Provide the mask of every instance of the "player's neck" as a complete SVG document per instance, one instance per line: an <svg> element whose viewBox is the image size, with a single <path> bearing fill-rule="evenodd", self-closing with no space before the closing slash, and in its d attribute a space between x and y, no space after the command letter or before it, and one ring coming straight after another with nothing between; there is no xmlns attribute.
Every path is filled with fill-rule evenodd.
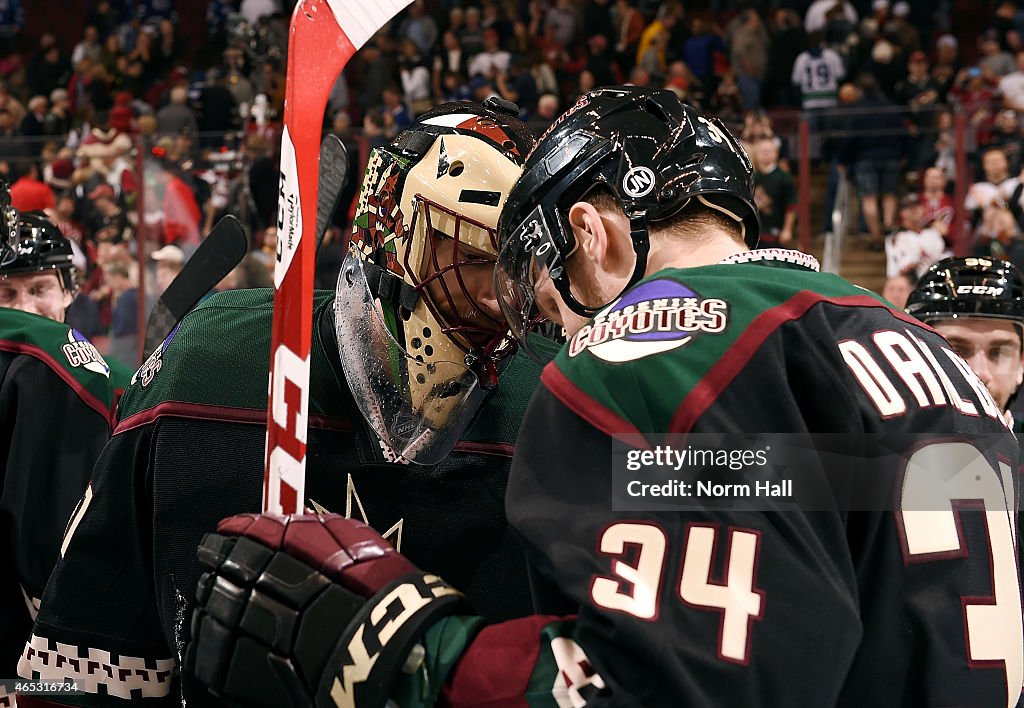
<svg viewBox="0 0 1024 708"><path fill-rule="evenodd" d="M646 275L650 275L659 271L671 268L689 268L716 264L728 257L748 250L723 232L708 239L703 239L698 242L684 241L671 238L656 238L651 240L651 249L649 254Z"/></svg>

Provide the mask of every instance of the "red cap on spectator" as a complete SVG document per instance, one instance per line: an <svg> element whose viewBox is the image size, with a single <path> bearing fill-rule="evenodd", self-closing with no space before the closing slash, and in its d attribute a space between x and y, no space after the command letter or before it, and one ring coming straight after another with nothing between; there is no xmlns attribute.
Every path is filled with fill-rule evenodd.
<svg viewBox="0 0 1024 708"><path fill-rule="evenodd" d="M910 54L909 59L910 62L927 62L928 60L927 55L923 51L917 50Z"/></svg>
<svg viewBox="0 0 1024 708"><path fill-rule="evenodd" d="M111 199L115 199L115 194L113 188L108 184L100 184L91 191L88 196L89 199L94 200L104 197Z"/></svg>
<svg viewBox="0 0 1024 708"><path fill-rule="evenodd" d="M73 162L68 159L58 159L53 161L52 168L53 176L58 179L64 180L68 180L72 177L75 168Z"/></svg>

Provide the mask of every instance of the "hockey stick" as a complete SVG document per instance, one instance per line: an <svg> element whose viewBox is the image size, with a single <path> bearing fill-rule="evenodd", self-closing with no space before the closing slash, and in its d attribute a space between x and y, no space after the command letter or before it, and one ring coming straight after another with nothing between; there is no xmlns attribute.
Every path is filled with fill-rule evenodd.
<svg viewBox="0 0 1024 708"><path fill-rule="evenodd" d="M310 357L312 334L312 297L315 260L315 233L322 120L331 88L346 63L367 40L412 0L299 0L292 15L289 34L284 123L282 138L275 293L272 325L263 511L292 514L304 508L304 496ZM302 238L313 231L312 238Z"/></svg>
<svg viewBox="0 0 1024 708"><path fill-rule="evenodd" d="M150 313L145 330L143 360L147 359L188 312L222 279L241 262L247 251L247 239L240 222L233 216L228 215L220 219L168 287L160 296Z"/></svg>
<svg viewBox="0 0 1024 708"><path fill-rule="evenodd" d="M347 148L338 136L331 134L324 138L319 154L320 167L319 172L319 190L317 204L317 236L316 247L318 252L323 243L326 232L337 208L346 179L349 166Z"/></svg>
<svg viewBox="0 0 1024 708"><path fill-rule="evenodd" d="M228 215L221 219L161 296L151 311L145 331L143 360L147 359L173 329L221 279L241 263L247 252L245 235L235 216ZM322 244L328 224L335 211L346 180L348 165L347 149L337 136L331 135L325 139L320 152L321 171L319 180L320 186L317 214L317 248Z"/></svg>

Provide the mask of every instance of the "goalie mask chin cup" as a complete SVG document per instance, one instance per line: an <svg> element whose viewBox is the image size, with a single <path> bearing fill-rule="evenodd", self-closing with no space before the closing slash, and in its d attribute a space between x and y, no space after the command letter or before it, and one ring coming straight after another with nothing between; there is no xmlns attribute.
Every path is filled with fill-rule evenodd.
<svg viewBox="0 0 1024 708"><path fill-rule="evenodd" d="M564 264L578 247L566 214L571 206L599 186L613 195L628 218L636 262L627 290L644 276L647 263L649 225L672 218L695 199L736 222L748 247L757 246L759 222L753 196L753 171L748 155L718 118L705 117L670 91L625 86L592 90L552 124L526 162L525 171L510 194L499 225L500 247L494 285L502 310L512 332L527 351L526 335L537 323L536 291L539 279L548 277L570 310L590 318L610 303L584 304L578 298Z"/></svg>
<svg viewBox="0 0 1024 708"><path fill-rule="evenodd" d="M73 294L77 291L76 270L72 263L74 254L71 243L41 212L19 212L0 200L0 226L2 233L0 240L0 278L51 271L55 271L63 290Z"/></svg>
<svg viewBox="0 0 1024 708"><path fill-rule="evenodd" d="M497 217L534 141L523 123L505 113L505 106L462 102L447 104L425 114L388 146L373 150L368 161L355 215L349 253L337 285L336 321L342 365L360 411L388 449L401 460L431 465L446 457L481 405L486 390L493 387L516 346L496 305L492 272L497 253Z"/></svg>

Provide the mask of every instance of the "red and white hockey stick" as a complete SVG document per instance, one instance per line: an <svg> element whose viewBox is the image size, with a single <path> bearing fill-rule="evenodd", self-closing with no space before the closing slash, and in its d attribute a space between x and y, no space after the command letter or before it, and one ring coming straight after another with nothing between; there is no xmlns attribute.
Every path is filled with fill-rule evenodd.
<svg viewBox="0 0 1024 708"><path fill-rule="evenodd" d="M264 512L295 513L303 509L309 391L310 352L312 337L312 309L321 126L331 87L349 59L370 37L412 0L299 0L290 23L280 177L277 254L271 348L267 440L263 503Z"/></svg>

